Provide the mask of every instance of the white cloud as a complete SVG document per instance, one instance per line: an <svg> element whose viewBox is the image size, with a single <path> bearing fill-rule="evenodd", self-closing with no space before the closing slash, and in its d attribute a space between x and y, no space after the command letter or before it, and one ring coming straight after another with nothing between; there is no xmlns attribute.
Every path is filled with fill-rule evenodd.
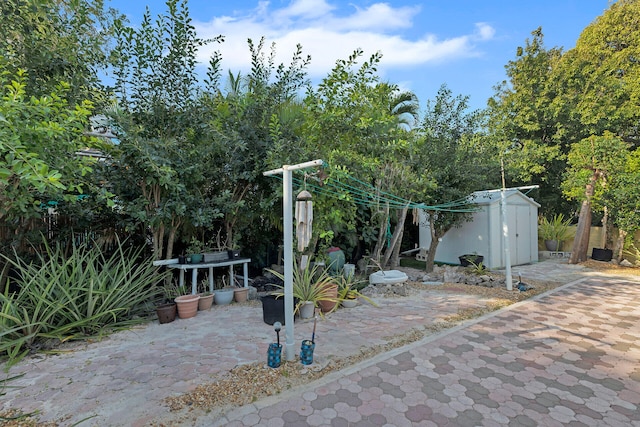
<svg viewBox="0 0 640 427"><path fill-rule="evenodd" d="M479 22L481 23L476 23L476 27L477 33L479 36L481 40L488 40L492 39L495 34L495 29L488 24L483 22Z"/></svg>
<svg viewBox="0 0 640 427"><path fill-rule="evenodd" d="M480 56L475 43L490 41L496 31L487 23L477 23L472 33L444 39L428 32L416 39L409 38L403 31L412 27L416 16L420 11L419 7L394 7L387 3L375 3L362 8L354 5L341 9L324 0L293 0L285 7L277 8L266 2L260 2L255 9L231 16L212 17L209 22L194 23L199 36L203 38L215 37L220 34L226 36L223 44L212 44L200 52L200 60L206 64L213 50L220 50L223 58L222 68L246 72L250 63L250 54L246 40L250 38L256 43L264 36L267 43L266 55L271 44L275 42L277 63L288 65L297 44L301 44L305 55L310 54L312 58L308 71L311 78L324 77L338 59L345 59L357 48L364 49L365 58L378 51L384 55L380 69L382 75L385 68L399 68L441 62L458 58Z"/></svg>

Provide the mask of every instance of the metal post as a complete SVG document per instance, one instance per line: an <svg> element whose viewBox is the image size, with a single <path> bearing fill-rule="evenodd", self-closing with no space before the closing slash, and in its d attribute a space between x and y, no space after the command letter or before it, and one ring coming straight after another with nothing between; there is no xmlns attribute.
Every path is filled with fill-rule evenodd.
<svg viewBox="0 0 640 427"><path fill-rule="evenodd" d="M512 289L511 263L510 256L509 240L508 227L507 209L506 194L506 189L503 188L501 194L501 206L503 226L503 240L505 256L506 269L505 273L506 285L507 290L511 291Z"/></svg>
<svg viewBox="0 0 640 427"><path fill-rule="evenodd" d="M292 177L292 171L322 165L323 161L321 159L295 165L285 165L281 168L262 173L265 176L281 173L283 174L283 205L284 247L284 296L286 344L285 353L285 357L287 361L291 361L295 359L294 334L294 315L293 292L293 200Z"/></svg>
<svg viewBox="0 0 640 427"><path fill-rule="evenodd" d="M286 338L285 356L287 361L293 360L295 356L294 341L293 284L293 241L292 192L292 172L286 164L283 168L283 213L284 235L284 288L285 294L284 299Z"/></svg>

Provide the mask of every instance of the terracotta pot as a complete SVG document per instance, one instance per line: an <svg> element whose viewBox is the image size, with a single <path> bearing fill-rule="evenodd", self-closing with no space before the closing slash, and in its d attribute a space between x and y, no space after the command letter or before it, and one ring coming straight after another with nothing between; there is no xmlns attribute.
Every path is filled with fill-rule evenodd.
<svg viewBox="0 0 640 427"><path fill-rule="evenodd" d="M194 317L197 313L198 308L198 304L200 297L199 295L183 295L185 296L180 296L175 299L177 306L178 316L183 319Z"/></svg>
<svg viewBox="0 0 640 427"><path fill-rule="evenodd" d="M248 297L249 288L247 287L242 287L234 289L234 300L239 303L247 301Z"/></svg>
<svg viewBox="0 0 640 427"><path fill-rule="evenodd" d="M206 295L201 293L202 294L199 294L200 298L198 302L198 310L202 311L205 310L210 310L212 306L214 297L214 294L210 294Z"/></svg>
<svg viewBox="0 0 640 427"><path fill-rule="evenodd" d="M176 303L166 303L158 306L156 309L157 316L160 324L170 323L174 321L176 317Z"/></svg>
<svg viewBox="0 0 640 427"><path fill-rule="evenodd" d="M318 304L320 308L323 313L329 312L333 310L337 303L338 288L337 284L332 283L325 286L328 288L327 293L329 297L336 299L337 300L318 300Z"/></svg>

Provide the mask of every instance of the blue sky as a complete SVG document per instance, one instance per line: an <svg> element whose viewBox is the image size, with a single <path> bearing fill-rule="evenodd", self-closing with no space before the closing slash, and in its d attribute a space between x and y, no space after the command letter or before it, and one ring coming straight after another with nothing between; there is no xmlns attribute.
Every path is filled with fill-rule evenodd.
<svg viewBox="0 0 640 427"><path fill-rule="evenodd" d="M357 48L364 49L364 59L376 52L383 53L379 73L382 79L416 93L423 109L428 99L434 99L438 89L444 83L457 95L469 95L471 108L482 108L494 92L493 87L505 78L504 66L515 57L516 47L523 46L536 28L542 27L546 48L562 47L565 51L572 48L582 31L609 7L611 0L392 0L385 2L373 0L273 0L269 1L251 0L189 0L187 4L198 35L203 38L225 35L224 44L213 44L199 53L204 64L213 50L220 50L223 58L222 69L246 73L251 65L247 39L257 41L264 36L268 45L276 43L278 63L288 64L297 44L302 44L304 54L312 55L308 73L314 83L325 77L338 59L345 59ZM132 24L137 26L147 4L153 17L165 10L165 1L112 0L109 4L128 16Z"/></svg>

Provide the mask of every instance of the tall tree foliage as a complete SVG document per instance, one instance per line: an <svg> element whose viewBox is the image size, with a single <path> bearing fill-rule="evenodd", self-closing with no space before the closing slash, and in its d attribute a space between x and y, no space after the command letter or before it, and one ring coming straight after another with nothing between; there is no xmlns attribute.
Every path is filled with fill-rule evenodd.
<svg viewBox="0 0 640 427"><path fill-rule="evenodd" d="M273 211L274 189L272 180L263 177L262 172L270 168L265 162L277 139L288 146L295 146L298 109L297 95L307 83L306 68L311 58L303 54L300 44L293 53L289 64L275 64L276 47L274 43L267 49L263 38L256 44L250 39L248 45L252 67L250 73L245 76L229 72L228 88L226 92L204 97L203 101L212 118L208 123L211 133L225 143L220 144L215 163L209 166L220 170L212 178L208 191L216 200L223 214L222 222L215 234L220 237L220 243L230 246L237 245L242 236L236 234L235 230L245 230L245 239L254 234L255 241L245 242L249 247L259 245L265 228L263 211Z"/></svg>
<svg viewBox="0 0 640 427"><path fill-rule="evenodd" d="M573 145L568 157L569 167L564 185L568 195L576 198L576 191L581 187L584 191L581 200L582 200L579 219L570 260L571 263L586 261L590 233L592 209L593 202L602 201L602 194L609 190L609 183L615 175L622 170L628 153L626 144L609 132L605 132L603 136L591 136Z"/></svg>
<svg viewBox="0 0 640 427"><path fill-rule="evenodd" d="M541 202L546 211L563 211L576 208L563 202L566 198L560 199L561 179L567 166L566 155L581 141L591 138L611 140L618 138L634 147L638 146L640 68L639 31L640 2L636 0L621 0L611 4L610 8L583 31L574 48L564 53L557 49L545 50L542 46L541 30L534 32L534 39L518 52L519 59L508 64L507 69L510 86L502 85L490 103L492 136L498 141L504 141L506 158L509 163L524 166L534 173L521 174L521 178L534 178L541 183ZM579 234L576 241L585 242L591 222L591 213L585 208L601 208L605 221L607 209L599 202L598 192L584 191L586 182L576 186L573 181L575 166L570 166L569 181L562 185L566 188L582 188L579 222ZM592 160L594 164L607 161L608 156L625 157L627 150L623 145L617 144L609 149L624 150L619 153L593 152L605 156ZM583 244L578 250L584 254L576 254L577 260L586 257L586 248ZM521 140L521 135L530 135L531 143ZM613 180L606 186L611 190L623 190L611 188ZM529 159L521 162L522 154ZM621 186L625 181L614 181Z"/></svg>
<svg viewBox="0 0 640 427"><path fill-rule="evenodd" d="M619 228L619 237L615 253L618 260L622 258L625 240L640 229L640 187L638 184L640 181L640 148L637 148L628 155L621 171L610 178L612 179L609 186L609 190L605 195L605 203L610 209L613 220L613 225Z"/></svg>
<svg viewBox="0 0 640 427"><path fill-rule="evenodd" d="M0 130L0 158L2 203L0 217L5 220L20 221L41 215L43 203L54 201L60 206L68 206L78 200L78 195L87 192L92 185L90 163L75 154L83 148L99 148L103 146L97 140L85 137L82 132L89 129L88 118L94 107L105 99L98 75L104 64L111 38L110 27L120 17L112 10L105 10L102 0L59 1L7 0L0 3L0 34L0 78L2 85L2 106ZM15 226L16 238L20 241L18 234L28 228L21 224ZM96 187L96 195L105 191Z"/></svg>
<svg viewBox="0 0 640 427"><path fill-rule="evenodd" d="M570 50L563 56L558 80L562 82L562 101L572 107L587 135L602 135L604 131L610 131L636 146L640 145L640 131L638 125L640 121L640 110L638 106L640 102L640 0L620 0L611 4L610 8L584 30L577 41L575 48Z"/></svg>
<svg viewBox="0 0 640 427"><path fill-rule="evenodd" d="M560 188L562 173L565 164L564 160L574 128L568 120L569 115L564 105L558 99L559 88L555 76L555 71L562 54L561 48L545 49L542 29L538 28L532 34L532 38L526 40L524 47L518 47L515 60L509 61L505 68L508 79L496 87L496 93L489 101L489 128L499 155L504 158L506 169L513 178L515 184L528 184L533 181L541 185L540 200L544 210L555 212L570 211L571 207L563 201Z"/></svg>
<svg viewBox="0 0 640 427"><path fill-rule="evenodd" d="M112 35L113 24L123 18L114 9L105 9L103 0L81 0L72 2L59 0L48 1L30 0L5 0L0 3L0 32L3 36L0 40L0 54L6 57L10 72L15 73L18 69L27 70L27 75L24 82L26 95L39 97L57 90L58 84L63 81L70 85L63 95L73 104L89 100L97 104L105 100L101 87L99 74L105 67Z"/></svg>
<svg viewBox="0 0 640 427"><path fill-rule="evenodd" d="M638 124L640 120L640 111L638 107L640 100L640 46L640 2L636 0L621 0L611 5L609 9L584 30L577 42L576 47L568 52L562 59L558 80L564 84L563 101L571 106L582 127L590 136L588 141L603 141L612 145L590 152L592 166L586 168L595 170L589 181L595 183L600 177L607 178L602 169L602 165L611 165L612 160L624 158L628 155L628 146L637 147L640 143ZM588 187L582 200L574 251L571 262L578 262L586 258L587 244L591 222L591 200L599 193L593 192ZM612 188L611 184L625 186L626 180L607 179L607 190L618 194L628 192L623 188ZM607 226L608 206L600 204L604 213L603 227ZM608 202L615 202L616 198L607 198ZM611 212L622 212L614 207ZM571 186L570 180L566 185Z"/></svg>
<svg viewBox="0 0 640 427"><path fill-rule="evenodd" d="M174 243L181 228L188 223L198 228L221 214L204 193L207 180L207 168L215 152L210 135L205 128L204 118L197 108L199 81L195 70L197 49L210 42L223 39L204 40L197 37L185 1L168 0L166 14L160 14L153 23L148 7L138 29L122 25L116 25L117 44L112 56L116 80L114 92L118 95L119 107L114 110L113 118L122 130L119 146L112 151L113 166L106 169L110 181L122 196L123 209L151 229L154 257L172 257ZM208 77L216 79L217 63L213 57Z"/></svg>
<svg viewBox="0 0 640 427"><path fill-rule="evenodd" d="M400 245L404 218L402 211L392 212L380 196L386 191L410 199L413 184L417 181L406 175L412 172L402 163L409 150L408 135L398 125L399 121L393 110L401 114L402 100L393 105L393 99L400 93L396 86L380 82L376 72L381 56L375 53L367 60L361 61L363 51L357 50L345 60L338 60L329 75L314 89L310 88L305 99L305 117L299 151L287 151L283 145L275 148L281 159L304 156L305 160L323 158L336 173L329 172L328 180L339 179L345 173L357 178L365 185L371 185L376 188L371 195L373 204L365 208L346 191L336 194L321 193L314 202L318 212L314 220L315 240L321 239L321 245L339 244L349 251L360 245L360 252L369 254L385 263L391 259L391 255ZM392 216L395 227L393 241L398 243L386 248L385 254L381 255L386 243L386 229ZM371 211L362 216L363 208Z"/></svg>
<svg viewBox="0 0 640 427"><path fill-rule="evenodd" d="M472 192L485 189L489 186L499 182L499 170L495 161L480 150L482 146L477 139L482 137L483 115L478 111L468 111L468 97L460 95L454 97L450 89L443 85L439 90L435 99L428 102L424 118L419 129L421 136L417 146L417 153L414 161L415 167L422 168L426 178L435 183L435 188L430 189L421 201L427 205L438 205L467 199ZM439 241L449 229L460 225L470 217L470 212L458 212L450 210L426 210L426 217L431 239L426 264L427 271L432 271ZM467 209L473 209L473 201L469 199Z"/></svg>
<svg viewBox="0 0 640 427"><path fill-rule="evenodd" d="M51 200L59 202L66 201L74 202L83 191L84 175L91 171L90 162L85 158L77 157L74 153L90 144L90 139L84 135L90 112L90 105L87 101L72 108L64 98L70 86L61 82L49 96L31 97L26 94L26 73L19 70L15 76L8 72L5 60L0 57L0 221L27 219L42 215L42 206ZM20 230L20 226L16 224L16 230Z"/></svg>
<svg viewBox="0 0 640 427"><path fill-rule="evenodd" d="M138 29L122 26L117 28L119 44L112 57L115 63L116 91L125 114L120 117L124 132L118 152L121 192L128 195L126 208L131 216L150 226L153 232L154 252L159 257L172 256L174 240L194 236L220 248L237 246L242 237L236 230L242 229L244 235L261 234L259 213L270 207L262 195L271 193L271 188L262 177L268 152L272 146L271 127L281 108L292 101L306 81L305 68L309 61L298 45L289 65L275 65L275 45L267 53L262 38L258 44L248 41L252 67L248 75L229 73L230 79L227 91L220 89L222 56L217 52L212 56L203 84L199 82L195 69L197 49L207 43L224 41L222 37L206 41L197 37L185 1L167 1L167 13L153 21L148 9ZM166 251L162 248L166 239Z"/></svg>

